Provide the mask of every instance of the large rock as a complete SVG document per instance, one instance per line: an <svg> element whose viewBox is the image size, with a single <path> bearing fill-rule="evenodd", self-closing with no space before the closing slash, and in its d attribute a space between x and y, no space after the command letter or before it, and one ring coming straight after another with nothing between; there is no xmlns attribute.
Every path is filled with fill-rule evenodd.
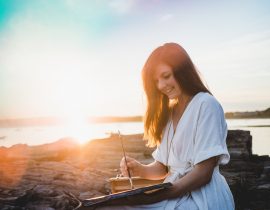
<svg viewBox="0 0 270 210"><path fill-rule="evenodd" d="M122 150L121 143L117 135L113 135L109 138L91 141L85 145L81 146L71 139L63 139L56 142L56 143L30 147L26 145L17 145L10 148L0 148L0 209L44 209L48 210L57 209L71 209L77 205L77 198L82 199L107 194L111 191L107 180L111 177L115 177L119 172L119 162L122 157ZM235 202L238 210L245 210L270 209L269 203L270 197L270 161L269 156L258 156L252 154L252 138L248 131L239 131L229 131L227 141L228 146L231 157L230 163L221 167L221 171L226 178L234 195ZM154 148L147 148L142 140L142 134L132 135L124 136L123 140L126 153L144 163L149 163L153 160L151 154Z"/></svg>
<svg viewBox="0 0 270 210"><path fill-rule="evenodd" d="M241 210L242 209L258 210L263 209L270 209L270 178L269 180L270 175L269 171L270 165L270 160L269 156L260 156L252 154L252 138L249 131L233 130L228 132L227 143L229 150L231 158L230 163L221 167L221 171L224 175L228 182L233 193L237 209Z"/></svg>

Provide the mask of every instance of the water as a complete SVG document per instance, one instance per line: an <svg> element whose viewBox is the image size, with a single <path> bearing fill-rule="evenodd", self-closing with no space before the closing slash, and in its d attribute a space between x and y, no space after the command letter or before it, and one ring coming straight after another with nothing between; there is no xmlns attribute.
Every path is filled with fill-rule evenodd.
<svg viewBox="0 0 270 210"><path fill-rule="evenodd" d="M38 145L53 142L62 138L70 137L75 139L82 143L86 142L90 140L100 138L104 138L109 136L111 132L115 133L119 131L123 134L135 134L143 132L143 124L140 122L130 122L128 123L98 123L88 124L84 123L70 125L48 126L42 126L20 127L14 128L10 127L6 128L0 128L0 146L4 146L9 147L15 144L21 143L31 145Z"/></svg>
<svg viewBox="0 0 270 210"><path fill-rule="evenodd" d="M270 119L230 119L232 120L227 120L228 128L234 130L238 129L243 130L249 130L252 136L252 140L253 145L252 146L252 150L253 154L264 155L270 155Z"/></svg>
<svg viewBox="0 0 270 210"><path fill-rule="evenodd" d="M4 146L9 147L15 144L21 143L31 145L38 145L53 142L61 138L67 137L71 137L77 140L81 143L87 142L87 141L92 139L108 137L110 132L116 132L120 130L122 134L134 134L143 132L143 124L140 122L131 122L127 123L106 123L84 124L79 124L56 126L37 126L25 127L11 128L13 127L5 128L0 128L0 146ZM263 155L270 155L270 119L231 119L227 120L228 128L233 129L250 130L253 138L253 145L252 149L254 154Z"/></svg>

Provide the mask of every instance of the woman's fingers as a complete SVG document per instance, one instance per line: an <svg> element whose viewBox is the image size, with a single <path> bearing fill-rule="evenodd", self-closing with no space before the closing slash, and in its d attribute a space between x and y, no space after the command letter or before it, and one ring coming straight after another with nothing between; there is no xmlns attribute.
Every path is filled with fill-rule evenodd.
<svg viewBox="0 0 270 210"><path fill-rule="evenodd" d="M131 158L127 156L125 161L125 157L123 157L120 163L120 167L125 167L126 166L126 162L128 167L132 167L134 165L135 159Z"/></svg>
<svg viewBox="0 0 270 210"><path fill-rule="evenodd" d="M136 173L139 163L133 158L129 158L131 157L126 156L126 161L124 156L123 158L122 158L120 162L120 167L121 173L125 176L129 176L128 171L129 168L130 174L131 176L136 175Z"/></svg>
<svg viewBox="0 0 270 210"><path fill-rule="evenodd" d="M123 157L120 162L120 168L121 172L124 176L128 176L127 166L128 167L126 164L126 161L124 157Z"/></svg>

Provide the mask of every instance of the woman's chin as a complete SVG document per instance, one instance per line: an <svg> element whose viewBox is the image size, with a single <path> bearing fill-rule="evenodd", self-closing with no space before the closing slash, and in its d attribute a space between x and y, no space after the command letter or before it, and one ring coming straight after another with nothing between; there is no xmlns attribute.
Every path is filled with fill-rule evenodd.
<svg viewBox="0 0 270 210"><path fill-rule="evenodd" d="M174 95L168 95L166 96L170 99L168 100L174 100L178 99L178 96Z"/></svg>

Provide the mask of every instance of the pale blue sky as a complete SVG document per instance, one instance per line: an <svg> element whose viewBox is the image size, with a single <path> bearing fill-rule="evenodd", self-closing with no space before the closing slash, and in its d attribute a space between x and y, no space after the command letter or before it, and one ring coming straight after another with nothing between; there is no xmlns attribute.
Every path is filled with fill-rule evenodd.
<svg viewBox="0 0 270 210"><path fill-rule="evenodd" d="M140 71L149 53L158 46L166 42L176 42L182 45L188 52L213 93L221 103L225 111L261 110L270 107L270 5L270 1L211 1L121 0L101 0L97 1L75 0L8 0L0 0L0 118L75 115L139 115L143 114L145 103L143 96Z"/></svg>

